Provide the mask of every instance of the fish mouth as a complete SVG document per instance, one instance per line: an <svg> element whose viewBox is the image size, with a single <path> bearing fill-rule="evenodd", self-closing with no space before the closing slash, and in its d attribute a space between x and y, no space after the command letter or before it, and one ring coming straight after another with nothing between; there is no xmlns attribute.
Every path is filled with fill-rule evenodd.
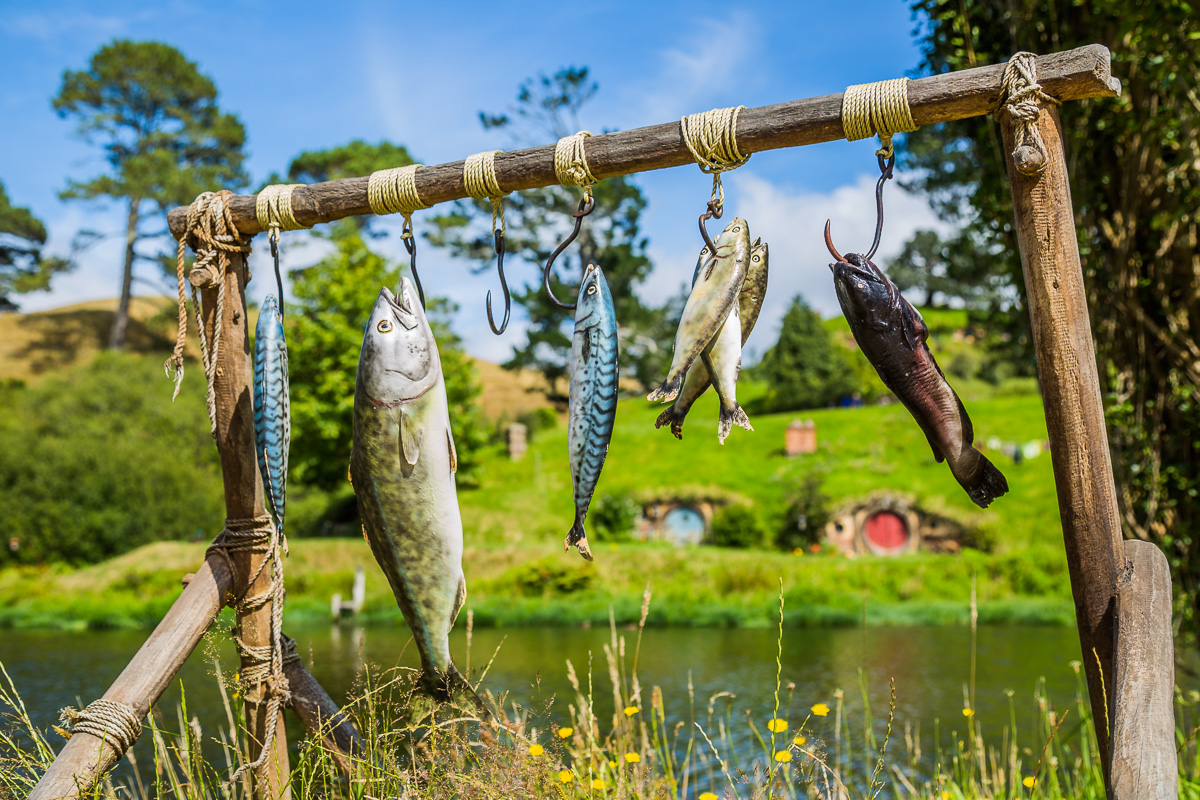
<svg viewBox="0 0 1200 800"><path fill-rule="evenodd" d="M417 310L417 302L414 289L411 283L406 277L402 277L398 289L398 296L387 287L382 287L381 293L387 300L393 311L393 315L396 319L405 329L410 330L416 327L419 321Z"/></svg>

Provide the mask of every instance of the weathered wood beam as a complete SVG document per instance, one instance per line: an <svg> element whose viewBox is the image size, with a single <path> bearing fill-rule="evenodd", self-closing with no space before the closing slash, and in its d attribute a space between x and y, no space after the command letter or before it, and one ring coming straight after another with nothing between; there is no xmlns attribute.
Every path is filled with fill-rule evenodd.
<svg viewBox="0 0 1200 800"><path fill-rule="evenodd" d="M339 768L346 775L351 774L351 759L366 752L357 731L347 716L329 696L318 682L300 662L292 662L284 666L292 697L291 707L311 734L320 740Z"/></svg>
<svg viewBox="0 0 1200 800"><path fill-rule="evenodd" d="M750 153L843 139L841 116L842 93L743 110L739 117L737 135L740 150ZM909 83L908 95L914 121L922 126L991 113L1000 97L1004 64L1000 64L916 79ZM586 141L586 156L592 172L600 179L694 163L683 141L678 120L653 126L595 136ZM1062 100L1117 96L1121 84L1110 75L1110 51L1102 45L1091 45L1068 51L1037 57L1038 77L1046 92ZM367 198L368 176L318 183L295 190L291 205L298 221L308 226L371 212ZM507 192L557 185L553 167L554 144L498 154L495 161L499 183ZM415 178L420 197L431 205L467 197L462 180L463 160L419 169ZM238 230L246 236L262 231L255 216L255 196L239 196L230 204ZM178 239L186 226L186 209L178 208L169 213L170 232Z"/></svg>
<svg viewBox="0 0 1200 800"><path fill-rule="evenodd" d="M1113 797L1117 800L1167 800L1178 797L1179 779L1175 734L1174 704L1175 670L1172 621L1172 588L1169 564L1160 549L1150 542L1131 540L1124 542L1124 553L1129 562L1128 578L1119 588L1117 620L1115 636L1115 664L1113 681L1112 756L1111 778Z"/></svg>
<svg viewBox="0 0 1200 800"><path fill-rule="evenodd" d="M1011 114L1000 115L1007 170L1015 210L1016 230L1021 257L1069 571L1099 752L1107 782L1110 763L1104 681L1111 691L1113 675L1113 637L1118 578L1125 566L1121 529L1097 365L1076 232L1058 109L1043 106L1037 126L1046 144L1045 172L1038 177L1021 174L1013 159L1015 124Z"/></svg>

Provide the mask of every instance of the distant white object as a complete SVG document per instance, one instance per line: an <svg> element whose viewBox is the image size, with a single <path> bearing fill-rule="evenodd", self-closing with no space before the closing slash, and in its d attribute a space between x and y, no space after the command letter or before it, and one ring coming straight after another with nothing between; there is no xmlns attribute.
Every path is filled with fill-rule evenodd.
<svg viewBox="0 0 1200 800"><path fill-rule="evenodd" d="M346 617L355 617L361 612L365 599L365 574L361 566L356 566L350 603L343 602L341 593L333 593L331 600L331 610L332 618L335 623Z"/></svg>

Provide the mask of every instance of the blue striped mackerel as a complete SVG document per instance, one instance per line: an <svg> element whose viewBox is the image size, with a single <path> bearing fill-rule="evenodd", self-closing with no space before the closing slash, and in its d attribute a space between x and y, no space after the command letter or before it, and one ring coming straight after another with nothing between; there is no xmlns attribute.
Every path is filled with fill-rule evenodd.
<svg viewBox="0 0 1200 800"><path fill-rule="evenodd" d="M275 296L271 294L266 297L260 310L255 333L254 368L254 425L257 458L270 511L277 530L282 534L285 514L287 474L290 444L290 408L287 345L279 305Z"/></svg>
<svg viewBox="0 0 1200 800"><path fill-rule="evenodd" d="M572 476L575 511L574 523L564 542L565 550L574 545L586 560L594 560L587 541L584 523L607 453L614 425L619 377L617 323L610 291L600 266L589 265L581 284L577 304L570 368L568 451Z"/></svg>

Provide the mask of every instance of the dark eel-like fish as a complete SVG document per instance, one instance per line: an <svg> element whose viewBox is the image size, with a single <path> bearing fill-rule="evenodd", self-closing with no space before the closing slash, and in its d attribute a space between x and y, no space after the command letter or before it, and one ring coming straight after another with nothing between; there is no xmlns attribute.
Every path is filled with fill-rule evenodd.
<svg viewBox="0 0 1200 800"><path fill-rule="evenodd" d="M287 473L290 443L290 412L287 347L278 300L273 294L266 297L260 310L255 333L254 366L254 426L257 458L270 511L277 530L282 534L285 514Z"/></svg>
<svg viewBox="0 0 1200 800"><path fill-rule="evenodd" d="M994 499L1008 492L1006 478L986 457L973 447L973 427L962 402L949 384L926 343L929 331L920 315L879 268L868 259L858 254L839 255L831 242L828 224L825 235L828 248L837 260L831 265L838 299L857 343L889 390L895 394L910 412L926 435L937 462L946 461L956 479L976 504L985 509Z"/></svg>
<svg viewBox="0 0 1200 800"><path fill-rule="evenodd" d="M389 582L421 657L422 676L409 713L418 719L434 707L431 701L445 702L486 714L478 697L451 660L448 636L467 595L462 563L463 532L455 485L457 462L437 345L411 281L403 277L396 297L386 287L381 290L365 331L356 380L350 474L368 543Z"/></svg>
<svg viewBox="0 0 1200 800"><path fill-rule="evenodd" d="M615 419L619 373L617 323L610 291L600 266L589 265L580 288L577 305L570 368L568 449L572 478L575 512L574 523L564 542L565 549L574 545L586 560L593 560L586 537L584 522L606 457Z"/></svg>

